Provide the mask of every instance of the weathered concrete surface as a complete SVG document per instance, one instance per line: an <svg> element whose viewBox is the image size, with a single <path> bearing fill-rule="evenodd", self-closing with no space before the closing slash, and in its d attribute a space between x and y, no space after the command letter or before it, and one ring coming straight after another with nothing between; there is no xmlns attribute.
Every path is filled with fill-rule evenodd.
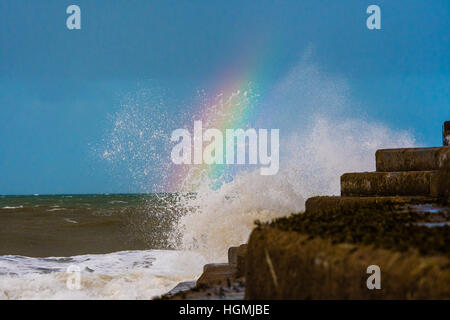
<svg viewBox="0 0 450 320"><path fill-rule="evenodd" d="M181 282L175 287L167 293L157 299L172 300L177 300L181 299L186 300L241 300L244 298L245 280L242 276L238 276L238 264L218 263L213 263L204 265L204 270L200 278L196 281ZM234 248L238 249L240 247L230 247ZM230 250L234 252L238 250Z"/></svg>
<svg viewBox="0 0 450 320"><path fill-rule="evenodd" d="M214 263L210 264L206 264L204 267L203 273L197 281L197 286L206 285L210 286L213 285L225 285L231 282L237 278L237 266L226 263Z"/></svg>
<svg viewBox="0 0 450 320"><path fill-rule="evenodd" d="M450 121L445 121L443 125L443 145L445 146L449 146L450 144Z"/></svg>
<svg viewBox="0 0 450 320"><path fill-rule="evenodd" d="M438 196L444 203L449 204L450 204L450 168L443 168L438 171L437 184L437 190Z"/></svg>
<svg viewBox="0 0 450 320"><path fill-rule="evenodd" d="M415 148L393 149L381 149L376 151L376 171L381 172L414 171L424 171L437 170L447 166L450 162L450 147L435 147L433 148Z"/></svg>
<svg viewBox="0 0 450 320"><path fill-rule="evenodd" d="M195 287L196 285L196 281L184 281L186 282L181 282L179 283L172 289L165 295L167 295L171 296L176 294L180 292L189 290Z"/></svg>
<svg viewBox="0 0 450 320"><path fill-rule="evenodd" d="M239 246L237 252L237 271L236 275L237 277L241 277L245 275L246 269L246 264L247 248L247 244L243 244Z"/></svg>
<svg viewBox="0 0 450 320"><path fill-rule="evenodd" d="M346 173L341 176L341 196L427 196L436 197L438 193L437 171L410 171L408 172L376 172L354 173Z"/></svg>
<svg viewBox="0 0 450 320"><path fill-rule="evenodd" d="M238 247L234 246L228 249L228 263L236 265L237 263L237 255Z"/></svg>
<svg viewBox="0 0 450 320"><path fill-rule="evenodd" d="M307 212L312 213L327 210L352 210L356 208L368 208L380 205L384 206L389 205L402 210L402 209L407 210L409 206L419 204L433 203L438 202L436 198L417 196L410 197L402 196L364 197L348 197L326 196L316 196L308 199L305 204L305 208Z"/></svg>
<svg viewBox="0 0 450 320"><path fill-rule="evenodd" d="M245 259L247 252L247 244L243 244L238 247L230 247L228 251L228 263L236 266L236 277L240 277L244 275L245 273L246 266L245 265Z"/></svg>
<svg viewBox="0 0 450 320"><path fill-rule="evenodd" d="M447 256L422 256L416 251L398 252L382 249L377 249L367 246L344 244L332 244L331 241L319 238L311 239L306 235L291 231L284 231L271 227L256 228L251 234L248 245L245 299L450 299L450 270L449 266L450 260ZM368 276L367 267L371 265L378 265L381 269L381 290L368 290L366 283Z"/></svg>
<svg viewBox="0 0 450 320"><path fill-rule="evenodd" d="M245 284L243 279L238 279L226 285L219 285L209 286L205 285L199 286L194 287L188 290L183 290L176 292L172 293L168 293L158 298L164 300L241 300L244 298Z"/></svg>

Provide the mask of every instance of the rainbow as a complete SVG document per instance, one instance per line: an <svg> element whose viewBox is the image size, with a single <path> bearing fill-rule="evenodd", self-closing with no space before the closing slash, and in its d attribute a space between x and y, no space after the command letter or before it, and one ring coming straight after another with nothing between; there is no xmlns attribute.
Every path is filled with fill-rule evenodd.
<svg viewBox="0 0 450 320"><path fill-rule="evenodd" d="M226 129L249 128L252 119L256 113L260 95L265 84L264 77L268 63L263 63L271 60L270 47L266 46L262 48L255 49L250 55L241 56L239 62L235 64L235 68L229 68L229 70L240 70L240 72L235 72L224 76L217 86L210 91L217 93L213 97L213 101L202 101L194 111L189 127L197 120L202 120L204 130L208 128L216 128L221 130L224 134ZM173 165L173 169L171 170L166 188L171 191L194 191L199 182L206 179L210 184L210 187L217 188L223 183L232 179L233 173L233 166L224 164L213 164L211 165L203 164L201 165ZM255 51L257 54L259 59L255 59ZM246 69L246 73L241 71Z"/></svg>
<svg viewBox="0 0 450 320"><path fill-rule="evenodd" d="M250 82L241 85L239 89L233 89L229 91L224 91L216 95L216 101L212 104L207 104L194 113L192 121L197 120L201 120L205 131L208 128L216 128L225 133L226 129L248 128L255 108L257 96L254 91ZM202 164L198 165L174 165L175 169L171 172L170 179L169 189L175 191L194 191L197 185L203 180L209 181L211 187L218 187L225 181L231 177L231 169L229 165L223 164Z"/></svg>

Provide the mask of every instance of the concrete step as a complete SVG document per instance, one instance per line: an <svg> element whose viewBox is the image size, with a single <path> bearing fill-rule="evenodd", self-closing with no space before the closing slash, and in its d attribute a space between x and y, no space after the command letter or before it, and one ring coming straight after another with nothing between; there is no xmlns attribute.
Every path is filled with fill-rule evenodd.
<svg viewBox="0 0 450 320"><path fill-rule="evenodd" d="M380 206L390 206L399 211L407 211L414 210L414 208L422 206L425 204L436 203L437 199L430 197L415 196L411 197L403 196L404 197L396 196L363 197L349 197L327 196L316 196L308 199L305 204L306 212L313 213L330 210L353 210L357 208L368 208Z"/></svg>
<svg viewBox="0 0 450 320"><path fill-rule="evenodd" d="M226 263L213 263L204 265L203 273L197 281L196 284L197 286L206 285L225 285L237 278L237 266Z"/></svg>
<svg viewBox="0 0 450 320"><path fill-rule="evenodd" d="M443 127L443 145L446 146L450 146L450 121L445 121Z"/></svg>
<svg viewBox="0 0 450 320"><path fill-rule="evenodd" d="M421 171L438 170L446 166L450 166L450 147L434 147L430 148L415 148L393 149L385 149L377 150L376 155L376 171L379 172L415 171Z"/></svg>
<svg viewBox="0 0 450 320"><path fill-rule="evenodd" d="M239 277L243 276L245 273L245 259L247 252L247 244L243 244L237 247L230 247L228 250L228 263L231 265L235 265L237 268L237 272L236 276Z"/></svg>
<svg viewBox="0 0 450 320"><path fill-rule="evenodd" d="M346 173L341 176L341 196L427 196L436 197L438 194L438 173L435 171L410 171L408 172L376 172L354 173Z"/></svg>

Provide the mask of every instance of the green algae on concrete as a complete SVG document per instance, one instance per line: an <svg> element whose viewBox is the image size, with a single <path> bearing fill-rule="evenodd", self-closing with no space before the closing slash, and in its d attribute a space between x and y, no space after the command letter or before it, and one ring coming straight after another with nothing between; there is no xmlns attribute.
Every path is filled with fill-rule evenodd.
<svg viewBox="0 0 450 320"><path fill-rule="evenodd" d="M374 172L352 173L346 173L341 176L341 195L344 196L429 196L434 197L438 195L437 182L438 175L437 171L405 171L403 172Z"/></svg>
<svg viewBox="0 0 450 320"><path fill-rule="evenodd" d="M389 196L379 197L349 197L327 196L317 196L307 199L305 206L305 210L310 213L329 209L352 210L359 208L370 208L377 205L380 206L388 206L393 209L401 211L405 211L414 206L424 204L435 203L439 200L436 198L418 196L412 197Z"/></svg>
<svg viewBox="0 0 450 320"><path fill-rule="evenodd" d="M335 243L328 239L313 237L294 231L285 231L269 226L260 226L252 232L248 244L245 299L450 299L450 259L443 255L425 256L413 249L402 252L376 248L359 244ZM369 275L366 268L371 265L378 265L381 270L381 290L369 290L366 284Z"/></svg>
<svg viewBox="0 0 450 320"><path fill-rule="evenodd" d="M359 208L352 210L345 210L333 209L309 213L309 212L292 215L288 217L276 219L269 226L288 231L295 231L313 237L318 237L329 239L334 243L348 243L368 245L398 251L404 251L410 249L416 249L423 255L442 254L450 256L450 226L443 223L449 221L448 211L437 214L433 212L399 212L389 205L382 204L367 208ZM437 227L429 227L434 222L440 222Z"/></svg>

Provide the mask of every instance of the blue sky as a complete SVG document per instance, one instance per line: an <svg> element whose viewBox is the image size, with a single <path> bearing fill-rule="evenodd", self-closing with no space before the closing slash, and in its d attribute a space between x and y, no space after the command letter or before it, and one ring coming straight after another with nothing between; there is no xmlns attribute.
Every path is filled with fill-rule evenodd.
<svg viewBox="0 0 450 320"><path fill-rule="evenodd" d="M350 88L353 99L359 103L359 112L394 129L412 131L420 143L426 145L441 145L440 127L444 120L450 120L450 2L446 0L420 1L299 1L232 1L166 0L162 1L88 0L61 1L25 0L1 0L0 6L0 194L128 192L142 191L131 186L124 170L121 180L110 173L111 168L93 155L92 146L99 143L110 125L108 116L120 110L123 97L156 84L164 89L167 101L192 101L200 88L206 90L226 73L239 72L249 60L259 67L259 78L273 86L296 65L306 50L312 47L314 63L327 75L344 79ZM71 4L79 4L82 14L82 29L70 31L66 28L66 7ZM372 3L381 7L382 30L369 31L366 27L366 9ZM166 102L169 114L174 114L186 105ZM293 113L292 106L285 106L280 102L279 109L285 114Z"/></svg>

